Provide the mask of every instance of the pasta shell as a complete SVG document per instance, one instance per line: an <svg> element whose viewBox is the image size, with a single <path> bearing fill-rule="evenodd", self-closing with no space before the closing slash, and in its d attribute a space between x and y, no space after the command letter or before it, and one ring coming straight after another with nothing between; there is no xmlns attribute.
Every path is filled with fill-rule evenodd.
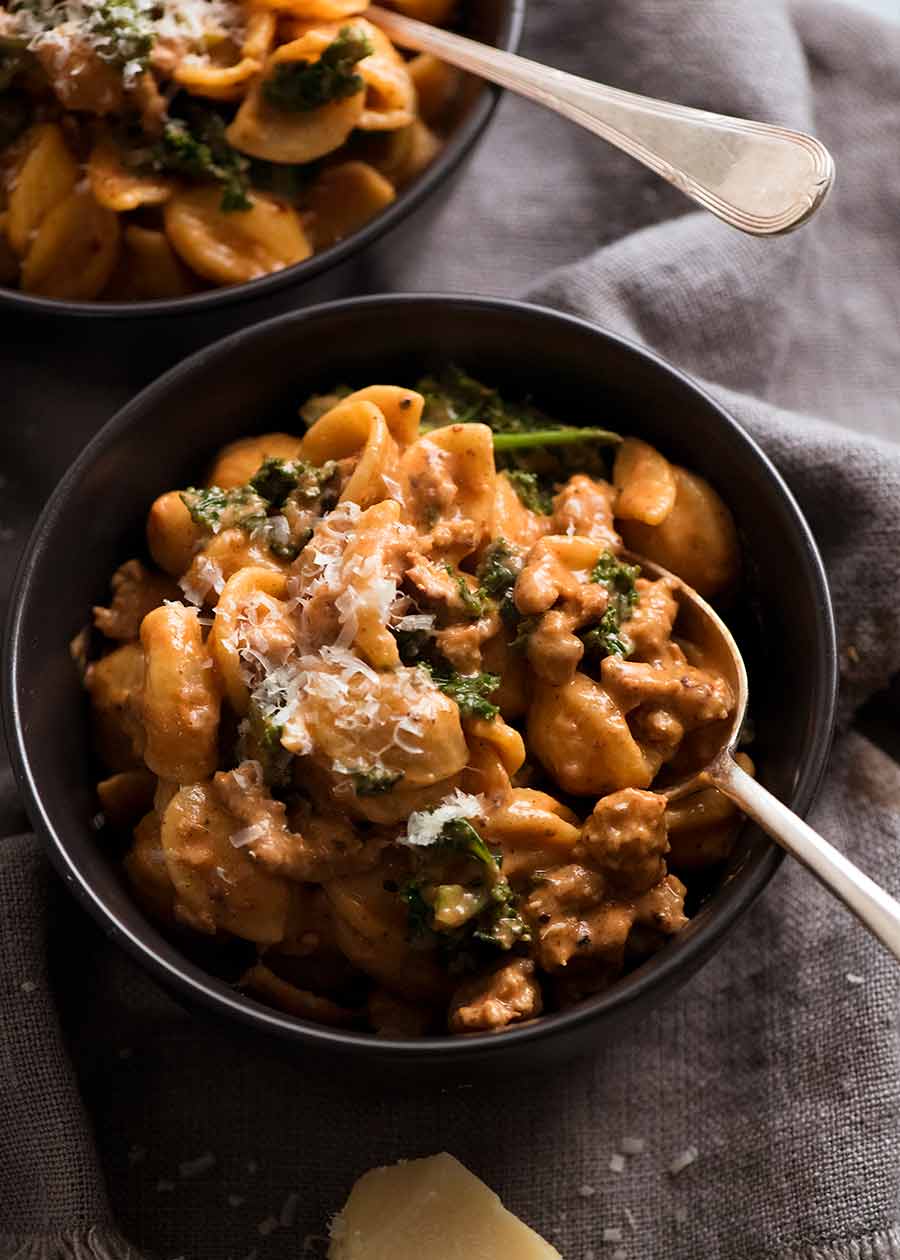
<svg viewBox="0 0 900 1260"><path fill-rule="evenodd" d="M198 274L218 284L242 283L298 263L311 256L312 248L297 212L286 203L259 193L253 194L251 210L226 212L221 209L221 189L210 185L183 189L164 206L165 229L171 244L182 259Z"/></svg>
<svg viewBox="0 0 900 1260"><path fill-rule="evenodd" d="M160 205L170 198L175 186L173 181L156 174L144 174L129 169L124 165L120 149L108 135L103 135L96 143L90 155L87 171L88 177L95 200L107 209L119 212L134 210L143 205Z"/></svg>
<svg viewBox="0 0 900 1260"><path fill-rule="evenodd" d="M27 135L24 159L15 178L9 199L8 237L11 247L21 257L26 253L36 231L49 212L69 195L75 187L79 174L77 163L65 143L61 127L52 123L35 126Z"/></svg>
<svg viewBox="0 0 900 1260"><path fill-rule="evenodd" d="M89 191L75 191L47 214L22 265L22 288L27 292L60 299L93 300L104 290L112 274L119 256L121 232L116 215L96 202Z"/></svg>
<svg viewBox="0 0 900 1260"><path fill-rule="evenodd" d="M316 248L323 249L349 236L385 208L395 199L396 193L390 181L371 166L361 161L350 161L332 166L323 171L313 184L309 198L309 208L314 215L312 230Z"/></svg>

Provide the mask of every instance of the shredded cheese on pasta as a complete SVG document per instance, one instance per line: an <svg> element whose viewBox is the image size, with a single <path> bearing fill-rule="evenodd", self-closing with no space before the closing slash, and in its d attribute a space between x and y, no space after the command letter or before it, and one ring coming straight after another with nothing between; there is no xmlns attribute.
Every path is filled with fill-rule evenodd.
<svg viewBox="0 0 900 1260"><path fill-rule="evenodd" d="M434 810L416 811L410 814L407 824L406 834L401 838L400 842L409 846L418 847L430 846L438 840L446 824L456 819L471 819L484 815L485 803L482 797L468 794L457 789L452 793L444 798Z"/></svg>

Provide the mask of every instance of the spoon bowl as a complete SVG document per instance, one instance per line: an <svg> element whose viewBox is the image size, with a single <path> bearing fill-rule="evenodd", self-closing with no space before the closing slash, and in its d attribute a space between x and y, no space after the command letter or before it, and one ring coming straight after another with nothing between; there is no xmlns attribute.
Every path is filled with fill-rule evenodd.
<svg viewBox="0 0 900 1260"><path fill-rule="evenodd" d="M678 623L688 639L706 651L731 686L735 701L732 716L721 724L719 745L706 764L664 788L668 800L674 801L712 787L723 793L785 850L811 870L823 885L852 911L863 925L900 961L900 903L891 896L749 774L735 758L749 703L748 675L742 655L732 633L713 607L683 580L661 566L637 554L625 552L627 560L640 566L643 576L671 581L679 604Z"/></svg>

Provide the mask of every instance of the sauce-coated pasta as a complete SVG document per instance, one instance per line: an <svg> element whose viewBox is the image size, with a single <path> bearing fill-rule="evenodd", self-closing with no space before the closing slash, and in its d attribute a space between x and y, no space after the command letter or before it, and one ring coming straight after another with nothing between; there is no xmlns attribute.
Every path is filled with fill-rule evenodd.
<svg viewBox="0 0 900 1260"><path fill-rule="evenodd" d="M245 942L244 987L260 1000L309 1019L392 1035L486 1030L529 1019L604 989L685 925L686 879L727 857L738 819L732 805L710 788L670 805L659 786L697 760L734 709L733 693L710 648L679 635L678 582L642 576L621 538L640 540L641 554L692 577L711 597L735 590L740 561L731 514L711 486L638 439L559 425L529 406L509 407L494 390L454 371L413 389L383 385L315 397L300 409L306 430L241 438L215 456L207 484L160 495L148 515L148 549L159 570L131 559L114 574L110 606L95 609L95 624L109 646L86 670L99 756L109 770L98 791L111 825L135 828L126 871L140 901L156 918L203 935Z"/></svg>
<svg viewBox="0 0 900 1260"><path fill-rule="evenodd" d="M0 283L43 297L92 301L178 298L214 286L240 284L291 266L353 234L386 207L438 152L459 88L459 74L429 57L403 55L365 15L366 0L25 0L9 0L0 10ZM447 21L451 5L421 5L426 20Z"/></svg>

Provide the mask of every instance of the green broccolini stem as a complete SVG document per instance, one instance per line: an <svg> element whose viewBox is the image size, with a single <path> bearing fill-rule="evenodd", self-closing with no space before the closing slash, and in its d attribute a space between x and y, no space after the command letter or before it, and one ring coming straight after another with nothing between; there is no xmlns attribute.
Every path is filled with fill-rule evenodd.
<svg viewBox="0 0 900 1260"><path fill-rule="evenodd" d="M584 442L597 442L609 445L617 445L623 440L620 434L605 429L584 427L566 427L562 428L515 432L493 433L493 443L495 451L505 451L532 448L538 446L554 446L569 445Z"/></svg>

